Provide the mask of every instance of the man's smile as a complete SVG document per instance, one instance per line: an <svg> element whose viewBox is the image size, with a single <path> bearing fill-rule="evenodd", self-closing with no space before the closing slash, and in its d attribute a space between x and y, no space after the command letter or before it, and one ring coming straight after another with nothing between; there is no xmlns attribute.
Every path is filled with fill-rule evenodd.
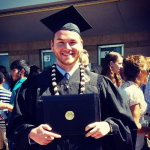
<svg viewBox="0 0 150 150"><path fill-rule="evenodd" d="M74 53L61 53L63 56L70 57L74 55Z"/></svg>

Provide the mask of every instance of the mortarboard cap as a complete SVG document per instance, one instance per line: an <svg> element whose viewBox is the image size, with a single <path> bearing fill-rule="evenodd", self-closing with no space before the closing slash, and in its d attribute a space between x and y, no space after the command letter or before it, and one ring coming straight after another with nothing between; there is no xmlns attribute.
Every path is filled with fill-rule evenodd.
<svg viewBox="0 0 150 150"><path fill-rule="evenodd" d="M41 68L37 67L34 63L34 65L30 66L30 71L33 70L31 71L36 71Z"/></svg>
<svg viewBox="0 0 150 150"><path fill-rule="evenodd" d="M81 31L82 32L92 28L91 26L82 16L74 7L75 6L71 6L67 8L52 15L41 20L42 23L46 26L55 34L57 31L62 30L68 30L77 32L79 35Z"/></svg>

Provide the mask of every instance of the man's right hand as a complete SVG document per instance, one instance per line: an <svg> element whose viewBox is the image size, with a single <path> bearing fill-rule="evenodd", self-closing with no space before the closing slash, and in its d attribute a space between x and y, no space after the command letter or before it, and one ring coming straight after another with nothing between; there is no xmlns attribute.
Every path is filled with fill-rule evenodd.
<svg viewBox="0 0 150 150"><path fill-rule="evenodd" d="M7 109L12 112L13 106L11 104L2 102L1 100L0 102L0 109Z"/></svg>
<svg viewBox="0 0 150 150"><path fill-rule="evenodd" d="M56 138L61 138L61 135L53 133L54 132L50 132L52 129L49 125L45 124L43 124L31 130L29 134L29 138L31 138L33 140L37 143L41 145L46 145L53 141L55 137Z"/></svg>

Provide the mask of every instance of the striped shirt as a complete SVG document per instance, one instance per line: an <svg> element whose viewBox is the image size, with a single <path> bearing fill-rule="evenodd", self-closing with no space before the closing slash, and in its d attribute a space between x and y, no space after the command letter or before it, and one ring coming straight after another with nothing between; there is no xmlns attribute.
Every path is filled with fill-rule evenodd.
<svg viewBox="0 0 150 150"><path fill-rule="evenodd" d="M0 87L0 101L6 103L10 103L11 93L10 91L5 89L6 88ZM5 122L4 121L0 119L0 128L5 128ZM5 108L4 110L6 110ZM8 110L7 109L7 111L8 111Z"/></svg>

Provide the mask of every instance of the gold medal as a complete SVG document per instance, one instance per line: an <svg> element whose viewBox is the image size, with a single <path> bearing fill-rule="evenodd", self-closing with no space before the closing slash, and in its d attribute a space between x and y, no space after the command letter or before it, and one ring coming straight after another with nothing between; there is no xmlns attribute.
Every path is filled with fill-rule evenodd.
<svg viewBox="0 0 150 150"><path fill-rule="evenodd" d="M74 112L72 111L67 111L65 114L65 118L68 120L73 120L75 116Z"/></svg>

